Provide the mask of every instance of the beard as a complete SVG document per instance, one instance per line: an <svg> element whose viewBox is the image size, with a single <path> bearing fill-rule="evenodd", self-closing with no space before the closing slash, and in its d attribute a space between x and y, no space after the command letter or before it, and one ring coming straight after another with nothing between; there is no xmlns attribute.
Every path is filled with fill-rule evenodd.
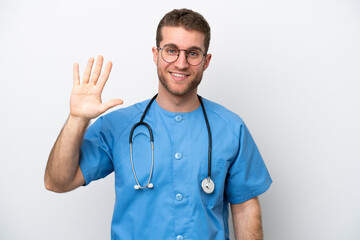
<svg viewBox="0 0 360 240"><path fill-rule="evenodd" d="M198 75L196 75L194 79L190 80L190 82L185 82L185 87L179 90L178 90L171 88L169 81L166 78L159 68L158 66L157 71L158 77L160 82L165 89L172 95L180 97L185 96L191 92L196 89L201 82L203 73L202 72Z"/></svg>

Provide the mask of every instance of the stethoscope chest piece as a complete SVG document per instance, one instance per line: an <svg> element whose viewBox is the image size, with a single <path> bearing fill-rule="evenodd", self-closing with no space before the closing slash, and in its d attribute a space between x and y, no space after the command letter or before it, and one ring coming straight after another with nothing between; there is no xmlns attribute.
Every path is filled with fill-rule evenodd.
<svg viewBox="0 0 360 240"><path fill-rule="evenodd" d="M201 186L204 192L208 194L210 194L214 192L215 186L214 182L213 181L210 177L208 177L204 179L203 180L201 184Z"/></svg>

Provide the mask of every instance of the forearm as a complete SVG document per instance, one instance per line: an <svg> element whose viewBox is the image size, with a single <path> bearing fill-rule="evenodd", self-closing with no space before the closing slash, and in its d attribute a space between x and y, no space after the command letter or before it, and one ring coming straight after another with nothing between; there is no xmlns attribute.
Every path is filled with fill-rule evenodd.
<svg viewBox="0 0 360 240"><path fill-rule="evenodd" d="M259 202L257 198L254 198L240 204L232 204L231 206L234 229L236 240L262 240L263 238L262 222L261 217L261 212Z"/></svg>
<svg viewBox="0 0 360 240"><path fill-rule="evenodd" d="M86 129L90 121L79 118L70 116L69 116L68 120L60 133L50 153L46 168L45 175L45 187L50 190L58 192L66 191L68 187L74 179L79 163L80 148L83 137Z"/></svg>

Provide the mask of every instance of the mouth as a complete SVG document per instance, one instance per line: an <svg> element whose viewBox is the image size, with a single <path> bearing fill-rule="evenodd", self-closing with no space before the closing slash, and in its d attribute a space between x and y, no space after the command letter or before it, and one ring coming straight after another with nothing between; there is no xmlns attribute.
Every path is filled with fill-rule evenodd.
<svg viewBox="0 0 360 240"><path fill-rule="evenodd" d="M182 73L170 72L170 74L173 78L174 79L178 81L184 80L185 79L189 76L191 75L189 74Z"/></svg>

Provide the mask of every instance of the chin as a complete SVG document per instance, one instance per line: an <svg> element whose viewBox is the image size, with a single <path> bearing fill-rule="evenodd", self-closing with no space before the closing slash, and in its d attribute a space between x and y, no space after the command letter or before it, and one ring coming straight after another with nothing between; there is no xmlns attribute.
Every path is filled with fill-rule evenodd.
<svg viewBox="0 0 360 240"><path fill-rule="evenodd" d="M164 82L160 80L160 82L165 91L175 96L180 97L186 96L190 94L195 91L195 93L198 85L199 84L183 84L179 85L177 84L171 85L173 84L168 84L168 82Z"/></svg>
<svg viewBox="0 0 360 240"><path fill-rule="evenodd" d="M171 94L178 97L182 97L188 95L188 93L191 91L185 90L178 90L177 88L177 90L165 88L166 91Z"/></svg>
<svg viewBox="0 0 360 240"><path fill-rule="evenodd" d="M164 90L174 96L181 97L186 96L190 94L195 91L196 93L196 90L201 81L201 79L202 75L197 78L199 79L186 79L189 80L181 83L177 83L173 82L173 80L170 75L168 79L158 70L158 75L161 86Z"/></svg>

